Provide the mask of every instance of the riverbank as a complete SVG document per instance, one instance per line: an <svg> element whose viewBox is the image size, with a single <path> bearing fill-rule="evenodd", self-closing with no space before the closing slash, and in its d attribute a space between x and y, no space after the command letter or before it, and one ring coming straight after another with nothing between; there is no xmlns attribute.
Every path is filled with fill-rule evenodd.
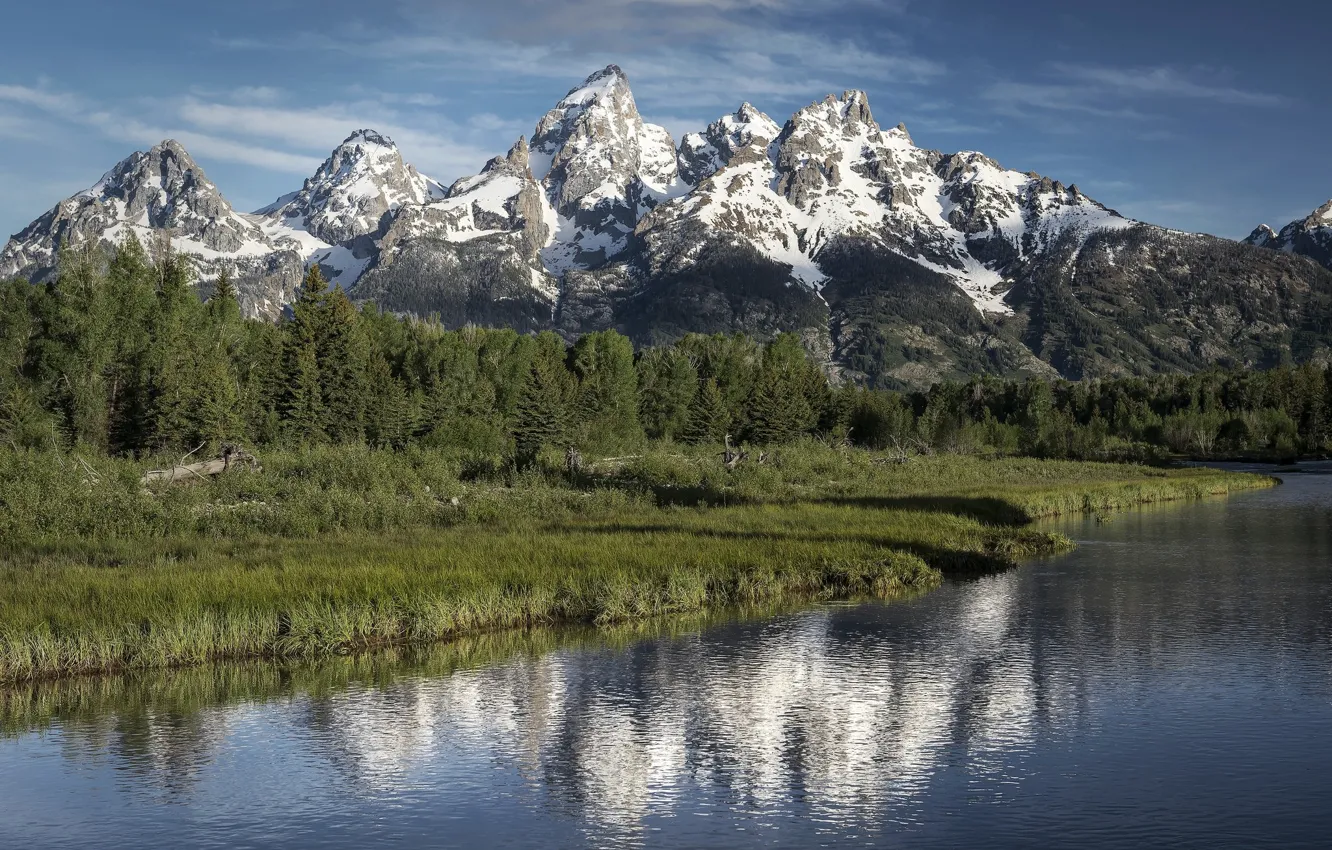
<svg viewBox="0 0 1332 850"><path fill-rule="evenodd" d="M503 629L571 622L610 624L669 614L797 598L886 597L931 589L950 571L999 570L1021 558L1070 549L1067 538L1021 527L1033 518L1080 511L1107 511L1149 502L1199 498L1272 484L1269 478L1218 471L945 456L898 462L867 452L803 446L729 473L708 451L666 450L600 463L573 477L548 469L517 472L418 451L394 455L349 448L264 458L266 471L145 495L130 465L113 461L43 464L24 454L0 459L0 527L7 543L0 557L0 681L190 664L221 658L309 656L400 643L426 642Z"/></svg>

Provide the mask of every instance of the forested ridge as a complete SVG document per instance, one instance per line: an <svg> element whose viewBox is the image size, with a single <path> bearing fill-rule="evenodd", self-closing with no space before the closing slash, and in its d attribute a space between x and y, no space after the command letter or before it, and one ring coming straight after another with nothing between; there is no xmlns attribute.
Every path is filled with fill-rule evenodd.
<svg viewBox="0 0 1332 850"><path fill-rule="evenodd" d="M16 449L60 449L76 445L124 456L142 456L228 442L250 445L366 444L398 450L410 444L467 451L529 464L544 450L571 447L594 453L626 452L650 439L720 444L726 435L761 446L811 438L909 452L989 452L1092 459L1144 459L1167 452L1205 457L1319 455L1332 449L1332 368L1318 365L1075 382L981 377L938 384L927 392L903 393L838 384L807 356L798 336L786 333L764 342L749 337L691 334L668 346L635 350L628 338L610 330L586 334L570 345L555 333L524 334L508 329L447 329L437 321L404 318L353 303L312 267L289 314L277 323L242 319L234 287L224 274L205 302L198 298L190 259L167 254L155 261L131 238L108 258L98 251L65 252L57 280L36 286L20 280L0 283L0 442Z"/></svg>

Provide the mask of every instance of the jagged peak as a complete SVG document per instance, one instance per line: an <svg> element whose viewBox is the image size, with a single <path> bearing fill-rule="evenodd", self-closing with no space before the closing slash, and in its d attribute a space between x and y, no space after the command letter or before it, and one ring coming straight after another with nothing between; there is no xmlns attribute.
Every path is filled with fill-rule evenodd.
<svg viewBox="0 0 1332 850"><path fill-rule="evenodd" d="M860 127L877 132L878 127L873 118L867 94L860 90L846 90L840 98L831 93L821 101L815 102L798 111L788 122L782 134L783 138L788 138L815 125L824 124L835 130L850 131Z"/></svg>
<svg viewBox="0 0 1332 850"><path fill-rule="evenodd" d="M1332 224L1332 200L1329 201L1314 211L1311 217L1315 222L1325 225Z"/></svg>
<svg viewBox="0 0 1332 850"><path fill-rule="evenodd" d="M192 160L188 152L184 146L175 139L166 139L149 149L150 154L160 154L164 152L169 152L174 155L182 158Z"/></svg>
<svg viewBox="0 0 1332 850"><path fill-rule="evenodd" d="M533 165L538 178L542 178L546 169L545 156L556 154L580 124L596 119L590 116L610 117L609 121L624 120L641 122L627 79L618 66L611 65L589 77L580 85L575 87L552 109L546 113L538 123L531 140L531 151L542 153L541 162Z"/></svg>
<svg viewBox="0 0 1332 850"><path fill-rule="evenodd" d="M104 197L109 193L118 195L125 191L137 191L143 187L169 194L173 190L165 185L152 182L154 178L148 169L155 169L154 162L170 171L192 176L194 185L216 191L203 170L192 158L184 146L174 139L166 139L146 151L136 151L120 161L92 186L66 199L63 203L80 199L95 199ZM167 167L164 161L171 161Z"/></svg>
<svg viewBox="0 0 1332 850"><path fill-rule="evenodd" d="M735 119L742 122L749 123L765 120L771 120L767 115L747 101L744 101L733 115Z"/></svg>
<svg viewBox="0 0 1332 850"><path fill-rule="evenodd" d="M764 130L770 142L780 131L780 126L767 115L748 102L744 102L733 114L726 116L719 122L721 126L729 129L739 126L744 126L751 130Z"/></svg>
<svg viewBox="0 0 1332 850"><path fill-rule="evenodd" d="M526 169L528 165L530 151L525 134L520 136L506 154L506 160L513 166Z"/></svg>
<svg viewBox="0 0 1332 850"><path fill-rule="evenodd" d="M843 116L848 119L854 118L866 124L873 124L874 122L870 108L868 95L863 90L848 90L843 93L841 100Z"/></svg>
<svg viewBox="0 0 1332 850"><path fill-rule="evenodd" d="M505 155L495 157L488 161L482 170L482 174L500 170L508 170L525 172L529 169L530 155L530 150L525 136L520 136Z"/></svg>
<svg viewBox="0 0 1332 850"><path fill-rule="evenodd" d="M723 116L710 124L704 131L685 134L680 143L678 160L681 175L687 183L695 185L725 166L744 149L760 145L765 148L781 134L782 127L747 101L734 112Z"/></svg>
<svg viewBox="0 0 1332 850"><path fill-rule="evenodd" d="M1265 223L1258 226L1244 241L1247 243L1259 246L1266 246L1276 241L1279 237L1278 233L1270 226Z"/></svg>
<svg viewBox="0 0 1332 850"><path fill-rule="evenodd" d="M619 66L612 64L586 78L583 83L570 89L558 106L564 108L584 106L593 101L612 95L617 88L628 89L628 79Z"/></svg>
<svg viewBox="0 0 1332 850"><path fill-rule="evenodd" d="M396 144L389 137L371 129L359 129L352 132L338 147L353 147L361 145L369 145L380 146L396 150Z"/></svg>

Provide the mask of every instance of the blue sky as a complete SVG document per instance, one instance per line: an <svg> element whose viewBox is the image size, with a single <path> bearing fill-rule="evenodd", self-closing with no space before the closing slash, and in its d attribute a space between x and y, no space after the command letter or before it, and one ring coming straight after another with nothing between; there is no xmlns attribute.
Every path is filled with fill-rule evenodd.
<svg viewBox="0 0 1332 850"><path fill-rule="evenodd" d="M380 0L373 2L278 0L203 3L66 0L57 7L28 2L6 12L7 41L0 63L0 234L14 233L62 198L90 185L120 158L171 136L185 144L237 209L252 210L295 188L349 131L366 125L391 135L420 171L446 182L469 173L503 150L584 76L613 61L626 69L643 115L681 135L750 100L781 123L802 105L847 88L865 89L881 125L905 121L918 144L948 151L981 150L1009 167L1058 178L1130 216L1173 227L1241 238L1260 222L1282 225L1332 198L1332 61L1325 39L1332 26L1332 3L1298 0L1275 6L1227 0L1123 0L1096 4L1049 0L934 0Z"/></svg>

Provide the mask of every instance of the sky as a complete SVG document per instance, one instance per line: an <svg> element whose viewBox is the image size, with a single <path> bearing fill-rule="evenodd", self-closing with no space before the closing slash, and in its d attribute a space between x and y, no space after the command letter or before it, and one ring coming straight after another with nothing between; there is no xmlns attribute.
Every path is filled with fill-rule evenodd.
<svg viewBox="0 0 1332 850"><path fill-rule="evenodd" d="M905 122L918 145L946 151L981 150L1005 166L1061 179L1127 216L1175 228L1241 239L1261 222L1281 227L1332 198L1332 54L1324 41L1332 26L1332 5L1323 0L1294 0L1269 8L1248 0L1122 0L1098 4L1061 0L562 0L274 0L203 3L66 0L57 8L29 2L6 11L6 43L0 55L0 234L15 233L63 198L88 187L119 160L169 137L180 140L237 209L252 211L295 189L349 132L365 126L390 135L418 170L446 183L479 170L487 159L504 151L581 79L612 62L627 73L642 115L680 137L749 101L782 124L796 110L831 93L863 88L882 126Z"/></svg>

